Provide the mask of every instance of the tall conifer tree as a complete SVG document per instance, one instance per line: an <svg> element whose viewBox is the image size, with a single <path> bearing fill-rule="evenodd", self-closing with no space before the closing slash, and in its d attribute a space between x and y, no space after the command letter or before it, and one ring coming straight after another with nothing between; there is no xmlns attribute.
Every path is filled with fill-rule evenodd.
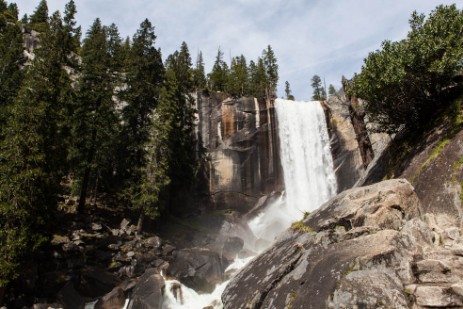
<svg viewBox="0 0 463 309"><path fill-rule="evenodd" d="M265 70L267 79L267 85L266 90L268 98L276 97L276 90L279 78L278 71L278 67L277 60L275 56L274 52L270 45L266 46L268 47L263 52L263 61L265 66Z"/></svg>
<svg viewBox="0 0 463 309"><path fill-rule="evenodd" d="M96 19L88 32L82 48L82 70L79 80L79 90L78 103L75 107L73 121L73 144L71 156L73 160L73 170L75 175L80 181L80 195L78 207L79 212L83 212L91 180L98 181L99 175L105 167L106 159L113 151L113 146L118 119L115 109L115 104L113 100L114 76L111 70L111 59L108 48L107 34L99 19Z"/></svg>
<svg viewBox="0 0 463 309"><path fill-rule="evenodd" d="M61 182L65 172L65 152L62 147L62 138L61 131L63 94L62 89L66 88L68 79L64 69L57 42L62 29L61 18L57 12L52 17L50 26L43 29L41 44L35 51L35 56L16 97L11 104L8 118L4 127L5 134L0 146L0 253L3 258L0 262L0 287L16 276L22 257L33 252L44 240L47 232L46 226L52 222L51 218L54 214Z"/></svg>
<svg viewBox="0 0 463 309"><path fill-rule="evenodd" d="M23 78L24 70L21 69L26 60L23 54L23 39L21 30L14 15L8 8L6 1L0 0L0 86L0 127L3 127L8 116L8 107L16 96ZM0 133L0 141L2 138L2 133Z"/></svg>
<svg viewBox="0 0 463 309"><path fill-rule="evenodd" d="M231 64L227 87L229 94L237 97L245 95L248 91L248 70L245 57L243 55L233 58Z"/></svg>
<svg viewBox="0 0 463 309"><path fill-rule="evenodd" d="M228 78L228 66L223 59L223 53L219 47L215 61L211 72L208 77L209 81L209 87L213 90L218 91L222 91L222 92L226 91L226 87Z"/></svg>
<svg viewBox="0 0 463 309"><path fill-rule="evenodd" d="M48 5L46 0L41 0L39 4L29 19L30 25L33 29L39 32L43 32L46 31L49 16L48 15L49 11L48 10Z"/></svg>
<svg viewBox="0 0 463 309"><path fill-rule="evenodd" d="M154 32L154 28L149 20L145 19L141 24L133 38L132 46L128 54L126 79L127 89L121 94L123 99L127 104L122 111L123 127L122 134L125 163L126 192L130 199L140 194L140 182L144 173L142 170L146 163L146 144L150 138L151 120L153 112L157 105L164 75L164 70L160 50L155 47L156 36Z"/></svg>
<svg viewBox="0 0 463 309"><path fill-rule="evenodd" d="M207 82L205 72L205 66L203 56L201 51L200 51L197 56L196 63L193 73L194 87L195 85L196 90L201 90L206 88L207 84Z"/></svg>

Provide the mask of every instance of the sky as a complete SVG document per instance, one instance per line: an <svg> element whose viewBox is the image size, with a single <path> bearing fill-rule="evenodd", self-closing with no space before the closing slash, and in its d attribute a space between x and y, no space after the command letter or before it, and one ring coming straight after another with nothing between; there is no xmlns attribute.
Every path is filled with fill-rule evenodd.
<svg viewBox="0 0 463 309"><path fill-rule="evenodd" d="M142 21L147 17L154 25L157 38L156 45L160 48L164 59L170 54L179 49L183 40L187 43L194 62L199 51L203 53L207 73L211 70L219 47L224 52L224 60L229 62L230 58L243 54L248 61L257 59L269 44L274 51L279 65L279 76L278 97L284 96L285 81L289 82L293 94L297 100L310 100L312 93L310 78L317 73L327 85L332 84L338 89L342 75L351 78L355 72L360 72L363 60L369 53L380 48L382 40L396 41L405 38L409 29L408 22L413 10L428 15L438 4L452 4L457 1L405 0L75 0L78 12L76 18L85 33L96 18L100 18L105 25L116 24L122 37L133 36ZM13 0L7 2L16 2L20 11L20 17L25 13L31 15L40 0ZM66 0L48 0L49 13L59 10L63 13Z"/></svg>

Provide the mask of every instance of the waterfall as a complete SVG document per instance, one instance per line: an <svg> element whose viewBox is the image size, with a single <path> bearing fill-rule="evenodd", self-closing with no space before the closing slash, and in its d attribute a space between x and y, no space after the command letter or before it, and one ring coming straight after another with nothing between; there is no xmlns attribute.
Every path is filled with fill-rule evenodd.
<svg viewBox="0 0 463 309"><path fill-rule="evenodd" d="M248 224L257 238L265 240L267 245L274 241L275 237L290 226L292 222L299 220L303 217L304 213L314 211L337 192L337 185L334 171L329 138L324 111L319 101L303 102L276 99L275 106L278 123L278 133L280 145L280 158L284 175L285 193L284 197L269 207Z"/></svg>
<svg viewBox="0 0 463 309"><path fill-rule="evenodd" d="M283 169L286 194L286 202L289 213L296 217L304 211L311 211L316 209L336 193L337 188L333 165L329 138L324 111L319 101L307 102L299 102L277 99L275 105L278 120L281 162Z"/></svg>
<svg viewBox="0 0 463 309"><path fill-rule="evenodd" d="M257 241L251 245L255 252L261 252L272 243L277 235L289 227L292 222L302 219L304 213L315 210L336 193L336 181L334 172L328 132L324 112L319 102L299 102L277 99L275 105L278 124L278 133L280 144L280 157L284 175L285 193L279 200L270 205L255 218L251 220L248 224ZM168 280L166 284L166 291L163 308L167 309L194 308L201 308L212 305L213 308L222 308L220 301L220 296L227 283L220 284L212 294L199 295L194 291L182 286L184 302L177 301L170 291L170 285L179 283L174 280ZM244 260L237 259L229 268L242 268L250 259Z"/></svg>

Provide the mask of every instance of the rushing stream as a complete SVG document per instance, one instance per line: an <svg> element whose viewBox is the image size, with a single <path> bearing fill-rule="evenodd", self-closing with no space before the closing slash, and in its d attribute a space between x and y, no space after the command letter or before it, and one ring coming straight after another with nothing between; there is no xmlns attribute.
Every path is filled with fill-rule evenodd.
<svg viewBox="0 0 463 309"><path fill-rule="evenodd" d="M262 212L248 223L251 230L258 240L255 244L251 244L255 252L261 252L274 241L275 237L290 226L292 222L300 220L305 212L309 212L316 209L336 193L336 184L328 134L324 112L319 102L299 102L277 99L275 103L279 132L281 162L284 174L286 192L279 200L270 205ZM200 295L193 290L181 285L177 280L167 280L163 309L202 308L209 306L216 308L222 308L220 297L228 282L218 285L213 293ZM251 258L237 259L227 270L234 269L238 272ZM176 298L173 292L178 286ZM256 243L268 245L259 247ZM177 294L181 293L181 297Z"/></svg>

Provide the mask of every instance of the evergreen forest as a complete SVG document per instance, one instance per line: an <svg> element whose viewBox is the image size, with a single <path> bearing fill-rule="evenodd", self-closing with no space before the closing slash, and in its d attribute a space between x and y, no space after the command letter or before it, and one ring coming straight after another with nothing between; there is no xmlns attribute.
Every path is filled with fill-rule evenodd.
<svg viewBox="0 0 463 309"><path fill-rule="evenodd" d="M35 250L47 243L56 223L57 205L62 202L64 195L78 196L75 213L86 214L99 196L109 196L129 211L139 216L138 227L140 232L146 220L162 217L163 213L175 213L195 181L202 154L196 149L194 92L219 91L231 96L275 97L278 80L277 58L269 44L257 60L248 62L243 54L233 58L229 67L223 58L223 53L219 48L211 72L206 74L204 61L201 51L193 62L187 43L182 42L178 50L163 59L160 48L156 44L155 26L147 19L141 22L139 28L132 37L122 38L115 24L103 25L100 19L96 19L85 34L75 20L77 9L75 1L71 0L65 5L64 12L49 12L46 0L41 0L32 15L19 18L17 4L0 0L0 245L0 287L4 287L17 277L22 262L33 255Z"/></svg>

